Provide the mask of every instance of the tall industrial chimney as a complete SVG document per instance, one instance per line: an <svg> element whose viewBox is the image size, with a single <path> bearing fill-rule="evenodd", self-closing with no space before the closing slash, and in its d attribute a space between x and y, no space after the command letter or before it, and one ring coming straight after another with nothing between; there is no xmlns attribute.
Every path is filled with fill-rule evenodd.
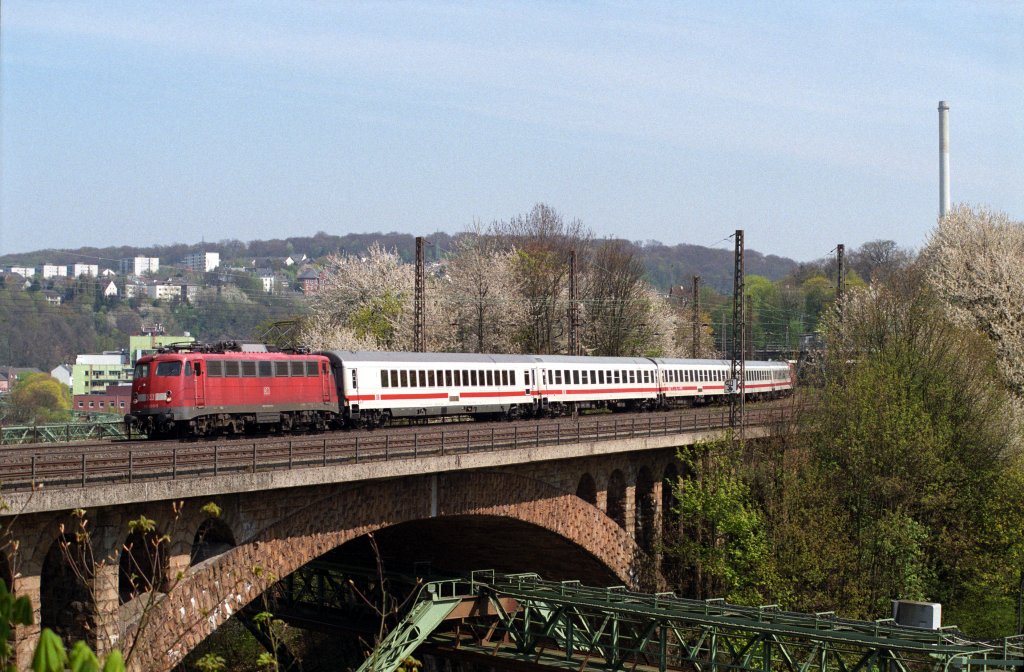
<svg viewBox="0 0 1024 672"><path fill-rule="evenodd" d="M949 163L949 138L948 117L949 107L947 101L940 101L938 106L939 114L940 154L940 217L945 217L950 209L950 186Z"/></svg>

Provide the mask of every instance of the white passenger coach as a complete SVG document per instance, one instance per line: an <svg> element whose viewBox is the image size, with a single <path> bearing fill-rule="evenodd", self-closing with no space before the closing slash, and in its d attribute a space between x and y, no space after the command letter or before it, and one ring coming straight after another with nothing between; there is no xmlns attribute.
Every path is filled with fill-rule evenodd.
<svg viewBox="0 0 1024 672"><path fill-rule="evenodd" d="M730 362L719 360L437 353L324 351L335 369L343 405L342 412L351 423L382 424L391 418L458 415L519 417L546 413L556 415L589 408L644 410L678 403L711 401L725 397ZM747 362L745 390L748 396L776 396L792 389L792 374L787 362Z"/></svg>

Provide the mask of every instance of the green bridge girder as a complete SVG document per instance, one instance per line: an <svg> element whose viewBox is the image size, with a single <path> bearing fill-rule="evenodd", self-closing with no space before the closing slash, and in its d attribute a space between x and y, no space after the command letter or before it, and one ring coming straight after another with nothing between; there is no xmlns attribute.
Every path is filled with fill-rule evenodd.
<svg viewBox="0 0 1024 672"><path fill-rule="evenodd" d="M777 606L743 607L716 600L703 601L680 598L668 593L646 594L618 588L591 588L575 582L547 582L535 574L503 574L480 570L465 578L428 582L407 615L361 667L358 672L392 672L421 644L434 651L488 658L495 667L504 662L587 672L628 670L716 672L730 670L808 672L903 672L955 670L973 672L1024 667L1024 643L1020 637L990 642L971 642L951 628L935 631L894 625L891 618L872 622L838 619L833 613L807 614L783 611Z"/></svg>
<svg viewBox="0 0 1024 672"><path fill-rule="evenodd" d="M92 440L121 439L126 438L125 426L122 416L111 416L111 418L91 421L43 424L30 426L16 426L0 427L0 445L13 445L35 443L55 443Z"/></svg>

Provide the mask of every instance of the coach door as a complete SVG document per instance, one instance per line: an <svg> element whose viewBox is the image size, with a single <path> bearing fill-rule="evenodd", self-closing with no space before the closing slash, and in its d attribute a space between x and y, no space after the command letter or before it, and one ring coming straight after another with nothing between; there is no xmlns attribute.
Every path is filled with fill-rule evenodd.
<svg viewBox="0 0 1024 672"><path fill-rule="evenodd" d="M197 407L205 407L205 388L206 372L204 369L202 361L194 361L190 363L193 376L195 394L195 403Z"/></svg>
<svg viewBox="0 0 1024 672"><path fill-rule="evenodd" d="M546 396L548 388L548 372L546 368L538 368L537 383L538 381L537 391L540 405L543 407L547 406L548 400Z"/></svg>

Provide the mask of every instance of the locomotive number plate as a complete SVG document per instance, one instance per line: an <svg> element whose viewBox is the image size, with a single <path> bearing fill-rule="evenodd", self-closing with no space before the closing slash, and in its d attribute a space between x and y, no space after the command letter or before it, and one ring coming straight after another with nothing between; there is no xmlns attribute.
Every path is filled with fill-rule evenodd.
<svg viewBox="0 0 1024 672"><path fill-rule="evenodd" d="M263 388L263 392L264 396L269 396L270 394L270 387L268 386L264 386Z"/></svg>

